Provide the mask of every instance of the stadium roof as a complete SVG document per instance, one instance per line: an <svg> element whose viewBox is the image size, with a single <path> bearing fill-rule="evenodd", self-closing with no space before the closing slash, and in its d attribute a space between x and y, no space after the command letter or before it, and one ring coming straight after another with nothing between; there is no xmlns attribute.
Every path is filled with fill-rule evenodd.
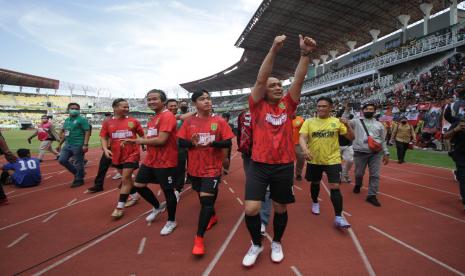
<svg viewBox="0 0 465 276"><path fill-rule="evenodd" d="M59 80L56 80L27 74L13 71L0 68L0 84L9 85L40 88L57 89L59 88Z"/></svg>
<svg viewBox="0 0 465 276"><path fill-rule="evenodd" d="M372 28L380 30L379 38L403 27L397 17L402 14L410 14L410 23L423 19L423 13L420 9L421 2L427 2L433 5L431 15L446 8L444 0L432 0L428 1L416 0L372 0L368 1L360 0L264 0L261 4L234 45L243 48L244 52L241 58L237 63L218 73L199 80L181 84L183 88L190 92L201 89L206 89L210 91L225 91L250 87L254 85L258 70L276 35L285 34L287 38L285 45L275 60L273 75L280 79L287 79L293 75L299 58L298 43L298 34L308 35L317 41L317 50L312 58L318 58L332 50L338 50L339 55L348 51L347 41L357 41L357 45L363 45L373 40L369 32Z"/></svg>

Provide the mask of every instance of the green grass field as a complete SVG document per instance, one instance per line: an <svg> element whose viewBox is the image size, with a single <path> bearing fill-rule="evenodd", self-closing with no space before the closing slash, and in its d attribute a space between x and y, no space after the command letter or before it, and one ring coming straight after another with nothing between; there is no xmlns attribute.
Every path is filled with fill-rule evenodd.
<svg viewBox="0 0 465 276"><path fill-rule="evenodd" d="M437 152L428 150L426 151L416 149L407 151L405 161L411 163L415 163L427 165L440 167L447 168L455 168L455 164L446 152ZM389 147L391 159L397 160L397 156L395 147Z"/></svg>
<svg viewBox="0 0 465 276"><path fill-rule="evenodd" d="M30 149L32 153L37 153L40 144L36 136L29 145L28 141L27 143L27 138L31 136L35 132L32 130L3 130L2 133L7 142L8 146L14 152L20 148L25 148ZM98 135L98 131L94 132L90 139L89 144L90 147L100 147L100 140ZM55 147L59 144L57 142L53 142L53 147Z"/></svg>

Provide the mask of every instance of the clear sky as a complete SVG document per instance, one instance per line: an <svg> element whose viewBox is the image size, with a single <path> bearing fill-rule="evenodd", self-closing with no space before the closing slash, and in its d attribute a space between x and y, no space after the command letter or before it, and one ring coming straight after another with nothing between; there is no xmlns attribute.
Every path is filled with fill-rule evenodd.
<svg viewBox="0 0 465 276"><path fill-rule="evenodd" d="M224 69L238 61L243 50L234 47L235 42L259 5L262 0L138 0L134 1L84 0L44 0L38 1L14 0L0 0L0 68L22 72L105 89L103 93L107 94L112 90L112 96L141 97L151 88L161 88L171 93L171 97L184 94L178 84L208 76Z"/></svg>

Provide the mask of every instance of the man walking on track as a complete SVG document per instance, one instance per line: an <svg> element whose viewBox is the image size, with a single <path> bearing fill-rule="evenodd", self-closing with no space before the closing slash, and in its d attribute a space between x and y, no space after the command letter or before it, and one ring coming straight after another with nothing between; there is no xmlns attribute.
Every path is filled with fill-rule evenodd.
<svg viewBox="0 0 465 276"><path fill-rule="evenodd" d="M288 218L286 205L295 202L293 191L295 148L292 135L292 126L291 117L295 112L300 99L302 86L305 78L310 60L310 55L317 45L312 38L299 35L300 59L295 73L295 77L286 95L284 95L281 81L271 76L274 61L279 51L283 46L286 36L281 35L276 37L260 68L255 85L249 98L249 105L252 121L253 144L252 149L252 160L248 168L246 176L245 209L245 221L252 239L252 244L243 259L242 264L247 267L254 265L259 254L263 251L261 230L261 222L259 213L268 185L270 189L270 197L273 201L274 213L273 225L274 236L271 248L271 258L273 262L281 262L284 257L281 244L281 239L286 227Z"/></svg>
<svg viewBox="0 0 465 276"><path fill-rule="evenodd" d="M27 139L29 144L31 144L31 141L36 135L41 143L39 149L39 154L37 158L42 162L44 156L47 150L56 156L59 154L52 146L53 141L59 140L58 136L55 132L53 125L50 121L48 115L41 115L41 122L38 127L34 134Z"/></svg>
<svg viewBox="0 0 465 276"><path fill-rule="evenodd" d="M353 140L354 136L352 130L345 119L338 119L330 116L333 107L333 103L331 99L326 97L322 97L317 100L317 118L306 119L300 131L300 144L307 157L308 162L306 174L306 179L311 183L312 213L316 215L320 215L320 208L318 200L320 188L320 184L323 172L327 175L330 188L330 196L335 212L335 226L342 229L349 228L350 224L342 217L343 203L342 195L339 188L341 181L341 173L342 169L341 162L341 156L339 146L339 135L342 135L349 140Z"/></svg>

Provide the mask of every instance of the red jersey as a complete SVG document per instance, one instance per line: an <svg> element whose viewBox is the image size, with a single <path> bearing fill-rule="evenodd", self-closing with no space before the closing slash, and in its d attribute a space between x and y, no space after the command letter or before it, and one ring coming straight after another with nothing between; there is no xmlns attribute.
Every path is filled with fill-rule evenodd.
<svg viewBox="0 0 465 276"><path fill-rule="evenodd" d="M38 134L38 140L41 141L48 140L51 138L50 131L52 127L51 121L46 123L43 123L39 124L38 129L37 136Z"/></svg>
<svg viewBox="0 0 465 276"><path fill-rule="evenodd" d="M201 144L210 142L211 141L222 141L232 139L234 135L231 128L225 120L219 116L213 115L207 118L203 118L196 116L186 119L178 132L177 137L190 141L194 134L199 134ZM216 177L221 175L223 156L222 148L204 147L194 147L188 149L188 174L197 177Z"/></svg>
<svg viewBox="0 0 465 276"><path fill-rule="evenodd" d="M132 163L140 161L140 146L132 143L127 143L121 148L121 139L130 139L137 138L137 134L140 136L144 136L144 131L140 123L137 119L130 117L126 117L124 118L113 118L103 121L100 137L108 137L110 140L112 155L112 164L117 165L125 163Z"/></svg>
<svg viewBox="0 0 465 276"><path fill-rule="evenodd" d="M295 113L298 103L293 101L289 93L280 100L278 104L274 105L267 103L263 98L255 104L251 96L249 98L249 104L252 120L253 141L252 154L252 159L257 162L272 164L281 164L294 162L295 158L295 152L293 140L293 130L291 116Z"/></svg>
<svg viewBox="0 0 465 276"><path fill-rule="evenodd" d="M237 139L238 151L242 153L250 155L252 151L252 134L251 119L251 115L249 111L242 111L238 116L238 132Z"/></svg>
<svg viewBox="0 0 465 276"><path fill-rule="evenodd" d="M143 162L144 166L155 168L172 168L177 166L178 154L176 131L177 123L175 117L169 110L165 109L165 110L151 118L147 125L147 139L158 137L160 132L165 132L169 133L169 137L164 145L160 146L147 145L147 154Z"/></svg>

